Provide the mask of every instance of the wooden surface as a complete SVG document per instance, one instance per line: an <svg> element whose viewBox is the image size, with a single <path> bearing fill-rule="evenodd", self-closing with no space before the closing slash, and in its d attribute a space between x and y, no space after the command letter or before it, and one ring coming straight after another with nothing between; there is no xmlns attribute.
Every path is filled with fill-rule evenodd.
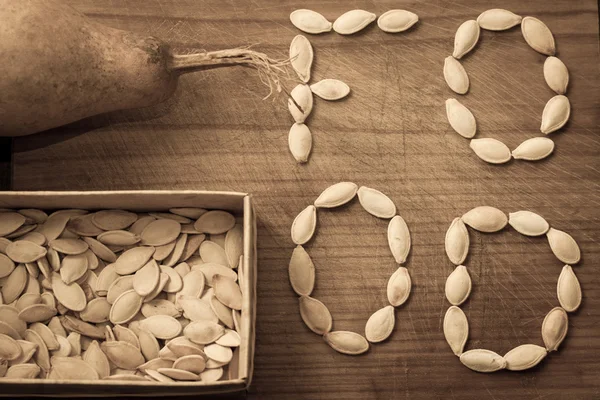
<svg viewBox="0 0 600 400"><path fill-rule="evenodd" d="M40 135L14 140L13 190L158 189L210 189L248 191L254 194L259 228L259 259L257 345L251 399L448 399L600 399L600 285L599 281L600 197L600 82L597 2L593 0L529 1L505 0L492 5L542 19L555 34L559 56L570 69L572 118L563 130L551 135L557 147L550 159L536 163L516 162L494 167L477 159L467 141L453 132L445 118L444 100L453 96L442 78L443 59L451 53L455 28L491 6L488 1L407 1L301 2L266 0L131 0L117 1L69 0L70 4L104 24L158 36L182 49L219 49L253 44L271 56L285 57L290 40L298 33L287 18L295 8L313 8L332 20L350 8L363 8L380 14L392 8L404 8L419 14L420 22L406 34L383 34L374 24L355 36L343 37L334 33L309 37L315 49L314 80L339 77L353 88L350 98L334 103L317 100L308 124L314 135L313 153L308 165L296 165L287 150L287 133L292 122L283 99L261 101L266 91L252 70L233 68L182 76L175 98L154 108L98 117ZM449 305L444 297L444 281L453 268L444 253L444 234L453 218L482 203L510 212L523 209L541 213L552 225L573 235L582 249L583 261L574 268L585 293L580 311L570 315L569 334L558 352L548 356L537 369L519 373L505 371L485 376L466 369L451 352L442 335L442 318ZM327 186L346 179L384 191L392 198L411 230L413 247L407 265L414 285L410 300L396 311L397 324L390 339L357 358L336 353L303 325L287 276L287 266L293 246L288 233L293 218ZM522 343L542 344L540 329L545 314L557 304L556 283L562 264L553 257L544 238L526 238L511 229L488 235L471 232L471 252L466 264L474 282L473 294L463 307L471 322L468 349L485 347L501 354ZM385 284L396 267L386 245L386 222L367 215L356 202L339 210L319 213L318 235L307 247L318 269L315 295L331 309L335 329L362 332L369 314L386 305ZM496 137L512 148L527 138L538 136L542 109L553 94L543 81L542 66L545 58L527 47L518 28L502 33L482 32L479 46L463 61L472 82L470 93L460 98L477 116L479 137Z"/></svg>

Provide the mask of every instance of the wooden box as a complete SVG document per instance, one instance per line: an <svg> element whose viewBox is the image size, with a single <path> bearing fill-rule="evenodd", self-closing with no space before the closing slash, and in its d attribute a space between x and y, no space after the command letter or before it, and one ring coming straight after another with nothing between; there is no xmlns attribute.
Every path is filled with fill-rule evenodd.
<svg viewBox="0 0 600 400"><path fill-rule="evenodd" d="M232 378L211 383L195 382L179 382L169 383L151 382L71 381L31 379L0 379L0 396L8 397L25 396L36 396L69 397L77 396L94 397L117 396L163 396L204 394L234 392L246 390L250 384L252 375L255 335L256 301L256 225L251 196L245 193L229 192L191 191L114 191L64 192L0 192L0 208L37 208L46 210L76 208L93 210L100 209L122 209L134 211L164 211L176 207L196 207L230 211L243 220L244 244L243 264L239 266L243 269L243 281L239 283L243 294L243 305L241 313L241 341L238 372L233 374Z"/></svg>

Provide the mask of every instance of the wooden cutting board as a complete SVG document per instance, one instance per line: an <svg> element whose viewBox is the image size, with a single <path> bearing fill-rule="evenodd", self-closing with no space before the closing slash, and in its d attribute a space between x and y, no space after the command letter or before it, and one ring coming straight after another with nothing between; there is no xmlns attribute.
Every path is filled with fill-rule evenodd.
<svg viewBox="0 0 600 400"><path fill-rule="evenodd" d="M468 141L453 132L446 119L444 100L457 96L448 89L442 75L443 58L451 54L456 27L490 7L489 1L383 1L327 2L183 0L72 1L68 2L101 23L161 37L177 48L214 50L249 45L274 57L286 57L290 40L300 32L289 23L289 13L298 7L315 9L332 21L348 9L361 8L380 14L394 7L417 12L421 21L408 32L393 35L381 32L375 24L348 38L332 33L309 37L315 49L314 80L337 77L352 86L351 96L337 103L316 99L308 124L315 140L309 164L297 166L287 149L287 134L292 122L283 96L262 101L267 91L252 69L231 68L182 76L175 98L159 106L97 117L43 134L14 140L13 190L205 189L246 191L254 194L259 228L259 289L256 364L251 397L259 399L432 399L600 398L600 285L598 277L600 227L600 81L597 3L593 0L529 1L506 0L493 5L544 20L556 37L558 55L570 69L569 97L573 113L567 126L551 136L557 147L550 159L535 163L516 161L498 167L484 163L471 152ZM450 351L442 333L442 320L448 306L443 285L453 267L444 253L444 235L452 219L479 205L491 205L507 212L530 210L543 215L554 227L569 232L580 245L584 260L574 268L585 293L580 311L570 314L569 334L558 352L549 355L538 368L524 372L472 373ZM409 302L396 310L396 326L391 338L358 358L337 354L303 325L286 273L293 246L288 232L294 217L328 186L344 179L381 190L390 196L410 228L413 246L407 265L414 285ZM540 330L545 313L557 305L556 284L562 265L553 257L544 238L527 238L508 228L497 235L471 232L471 252L466 264L473 280L473 293L463 308L471 323L467 349L487 348L502 354L523 343L542 344ZM385 285L396 266L386 244L386 222L370 216L356 202L339 210L319 212L318 234L307 247L317 267L315 295L331 309L335 329L362 333L369 315L386 304ZM540 135L541 110L554 93L544 83L542 68L545 58L528 47L517 27L506 32L482 31L479 46L462 61L471 79L470 93L459 99L472 110L478 121L478 137L495 137L513 149L523 140Z"/></svg>

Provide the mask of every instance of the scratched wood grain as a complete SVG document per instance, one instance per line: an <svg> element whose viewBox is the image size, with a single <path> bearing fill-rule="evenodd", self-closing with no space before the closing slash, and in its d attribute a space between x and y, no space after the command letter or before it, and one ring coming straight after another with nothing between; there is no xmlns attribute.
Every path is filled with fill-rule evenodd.
<svg viewBox="0 0 600 400"><path fill-rule="evenodd" d="M554 32L559 56L569 68L571 79L568 95L574 111L566 127L552 136L557 148L549 159L536 163L516 162L494 167L477 159L464 139L453 132L445 119L444 100L453 95L442 80L443 59L451 53L455 29L490 6L488 1L367 1L339 2L255 0L122 0L69 0L72 5L104 24L161 37L179 49L218 49L256 44L256 49L285 58L290 40L299 33L287 20L295 8L313 8L332 20L350 8L363 8L379 14L391 8L404 8L419 14L421 22L405 34L387 35L373 25L349 38L333 33L309 37L315 49L314 79L339 78L350 84L352 96L339 102L317 101L308 123L315 137L310 163L298 167L287 151L287 133L292 122L282 99L261 101L266 91L251 69L225 69L183 76L174 99L156 107L97 117L40 135L14 140L14 190L159 189L212 189L250 191L255 197L259 228L259 288L256 365L250 397L260 399L420 399L443 398L480 399L588 399L600 397L600 285L599 281L600 197L600 83L597 3L593 0L526 1L508 0L494 3L522 15L539 16ZM453 270L443 251L444 233L453 218L482 203L510 212L523 209L539 212L555 227L571 233L582 249L584 259L575 269L585 293L581 309L570 316L569 333L559 352L549 355L538 368L519 373L505 371L489 375L468 371L449 350L442 333L442 318L448 306L443 293L445 278ZM410 300L396 311L397 322L392 337L363 356L350 357L335 353L303 325L287 277L287 265L293 246L288 235L292 219L326 187L342 179L384 190L394 201L411 230L413 247L407 266L414 282ZM469 317L471 335L466 348L489 348L502 354L522 343L542 344L540 330L545 313L558 304L555 286L562 265L552 256L543 238L526 238L509 229L497 234L471 233L471 254L466 263L474 283L473 295L463 308ZM384 285L396 267L386 245L385 222L369 216L355 203L338 210L319 213L318 236L307 247L318 269L314 296L326 303L334 318L334 328L363 332L368 315L386 304ZM538 136L542 109L552 94L542 76L543 57L527 47L518 28L499 33L483 31L477 49L463 60L472 82L470 93L461 99L477 116L479 137L496 137L514 149L523 139Z"/></svg>

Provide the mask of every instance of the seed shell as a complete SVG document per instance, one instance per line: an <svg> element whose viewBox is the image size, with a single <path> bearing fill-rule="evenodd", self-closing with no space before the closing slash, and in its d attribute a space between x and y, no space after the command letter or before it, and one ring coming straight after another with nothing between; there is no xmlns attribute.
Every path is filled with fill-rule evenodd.
<svg viewBox="0 0 600 400"><path fill-rule="evenodd" d="M187 355L189 356L184 356L177 359L173 364L173 368L184 370L191 372L195 374L199 374L205 370L206 361L203 356L197 355Z"/></svg>
<svg viewBox="0 0 600 400"><path fill-rule="evenodd" d="M294 243L298 245L302 245L308 242L312 237L315 231L317 219L316 208L314 205L310 205L299 213L294 220L291 229L291 236Z"/></svg>
<svg viewBox="0 0 600 400"><path fill-rule="evenodd" d="M330 312L324 304L318 300L307 296L301 296L299 299L299 303L300 313L303 320L307 327L317 334L323 335L331 331L332 325L332 318Z"/></svg>
<svg viewBox="0 0 600 400"><path fill-rule="evenodd" d="M102 350L113 364L120 368L127 369L135 369L146 362L139 349L127 342L119 341L112 341L108 342L104 341L100 346Z"/></svg>
<svg viewBox="0 0 600 400"><path fill-rule="evenodd" d="M508 217L500 210L496 208L488 206L477 206L466 213L460 218L464 223L472 228L482 232L486 232L488 233L500 231L508 224Z"/></svg>
<svg viewBox="0 0 600 400"><path fill-rule="evenodd" d="M344 35L348 35L353 34L363 29L376 19L376 15L370 12L363 10L357 9L346 12L336 19L333 24L333 30L338 33Z"/></svg>
<svg viewBox="0 0 600 400"><path fill-rule="evenodd" d="M152 246L160 246L174 241L179 235L181 231L181 224L171 219L157 219L157 220L150 222L143 230L141 234L142 244Z"/></svg>
<svg viewBox="0 0 600 400"><path fill-rule="evenodd" d="M3 254L0 253L0 278L4 278L10 275L12 271L13 271L15 267L15 263L7 256Z"/></svg>
<svg viewBox="0 0 600 400"><path fill-rule="evenodd" d="M314 287L315 279L315 267L310 257L306 251L302 246L298 245L294 250L291 257L289 265L289 277L292 288L299 296L310 296Z"/></svg>
<svg viewBox="0 0 600 400"><path fill-rule="evenodd" d="M181 324L177 320L172 317L165 315L155 315L145 319L140 322L141 329L147 329L151 333L158 339L171 339L177 336L181 333L182 329Z"/></svg>
<svg viewBox="0 0 600 400"><path fill-rule="evenodd" d="M300 124L305 122L306 118L310 115L313 105L313 98L311 90L309 85L305 84L298 84L290 93L292 99L288 99L288 108L290 112L296 123ZM301 109L301 110L296 106L298 105Z"/></svg>
<svg viewBox="0 0 600 400"><path fill-rule="evenodd" d="M306 9L299 9L294 11L290 15L290 20L295 27L307 33L313 34L317 34L331 31L333 24L320 14L314 11Z"/></svg>
<svg viewBox="0 0 600 400"><path fill-rule="evenodd" d="M101 349L97 341L94 340L83 355L83 361L87 362L91 367L95 369L98 374L100 379L103 379L110 375L110 367L109 362L107 357Z"/></svg>
<svg viewBox="0 0 600 400"><path fill-rule="evenodd" d="M202 321L193 321L184 328L183 333L186 338L195 343L201 345L208 344L213 342L225 334L225 330L222 325L209 321L204 320Z"/></svg>
<svg viewBox="0 0 600 400"><path fill-rule="evenodd" d="M292 66L299 78L306 84L310 80L311 70L313 59L313 49L308 39L302 35L297 35L292 41L290 45L289 54Z"/></svg>
<svg viewBox="0 0 600 400"><path fill-rule="evenodd" d="M326 343L335 350L343 354L354 355L358 355L366 352L369 348L369 342L362 336L356 333L348 331L334 331L326 333L323 337Z"/></svg>
<svg viewBox="0 0 600 400"><path fill-rule="evenodd" d="M216 243L209 240L202 243L199 248L199 253L204 262L209 263L214 263L227 266L229 265L229 262L227 256L223 247Z"/></svg>
<svg viewBox="0 0 600 400"><path fill-rule="evenodd" d="M561 261L567 264L577 264L580 260L580 256L581 256L579 247L574 239L568 233L552 228L550 228L546 234L551 249L555 256Z"/></svg>
<svg viewBox="0 0 600 400"><path fill-rule="evenodd" d="M124 230L113 230L104 232L96 237L100 242L108 246L129 246L133 245L137 243L141 240L140 236Z"/></svg>
<svg viewBox="0 0 600 400"><path fill-rule="evenodd" d="M553 56L551 56L546 58L543 69L544 76L545 80L549 87L559 95L563 95L566 93L569 81L569 73L567 68L561 60Z"/></svg>
<svg viewBox="0 0 600 400"><path fill-rule="evenodd" d="M338 207L351 201L356 195L358 188L357 184L350 182L339 182L325 189L314 202L315 207L320 208L331 208Z"/></svg>
<svg viewBox="0 0 600 400"><path fill-rule="evenodd" d="M112 250L102 243L95 239L90 237L83 237L83 240L88 243L90 249L96 256L104 261L111 263L115 262L117 258L115 254Z"/></svg>
<svg viewBox="0 0 600 400"><path fill-rule="evenodd" d="M497 371L506 367L506 360L498 354L492 351L484 349L475 349L462 353L460 356L460 360L464 365L473 370L479 372L488 373Z"/></svg>
<svg viewBox="0 0 600 400"><path fill-rule="evenodd" d="M365 336L368 341L372 343L376 343L384 341L389 337L393 330L395 323L394 307L389 305L372 314L368 320L365 327Z"/></svg>
<svg viewBox="0 0 600 400"><path fill-rule="evenodd" d="M470 276L465 266L459 265L455 269L447 278L445 286L445 294L447 299L452 305L457 306L461 305L465 301L466 301L471 291L471 287L472 285Z"/></svg>
<svg viewBox="0 0 600 400"><path fill-rule="evenodd" d="M319 97L325 100L332 101L339 100L347 96L350 92L350 88L347 84L342 81L335 79L324 79L314 84L310 85L310 88L313 93Z"/></svg>
<svg viewBox="0 0 600 400"><path fill-rule="evenodd" d="M446 233L445 240L445 247L446 253L451 262L456 265L462 264L465 260L467 256L469 248L469 235L466 226L460 218L455 218Z"/></svg>
<svg viewBox="0 0 600 400"><path fill-rule="evenodd" d="M570 265L565 265L563 268L558 280L557 291L558 298L562 308L568 312L574 312L581 305L582 295L580 284Z"/></svg>
<svg viewBox="0 0 600 400"><path fill-rule="evenodd" d="M469 79L466 71L460 62L453 57L449 56L445 59L443 71L444 77L450 89L459 94L464 94L468 92L469 86Z"/></svg>
<svg viewBox="0 0 600 400"><path fill-rule="evenodd" d="M521 26L522 33L525 40L531 48L544 55L553 56L556 52L554 39L550 30L543 22L536 18L528 16L522 19Z"/></svg>
<svg viewBox="0 0 600 400"><path fill-rule="evenodd" d="M550 227L544 218L539 215L529 211L519 211L514 213L509 213L509 224L520 233L527 236L538 236L546 234Z"/></svg>
<svg viewBox="0 0 600 400"><path fill-rule="evenodd" d="M200 271L205 275L205 281L208 286L211 286L214 275L218 274L226 277L235 281L238 280L238 275L235 271L228 267L219 264L211 263L206 263L194 266L193 269Z"/></svg>
<svg viewBox="0 0 600 400"><path fill-rule="evenodd" d="M65 283L57 273L53 273L51 283L53 292L58 301L65 307L73 311L83 311L87 304L86 296L80 285L75 282L68 284Z"/></svg>
<svg viewBox="0 0 600 400"><path fill-rule="evenodd" d="M404 267L399 267L393 275L390 278L387 285L387 297L389 302L392 306L396 307L401 305L407 300L411 290L411 279L408 270Z"/></svg>
<svg viewBox="0 0 600 400"><path fill-rule="evenodd" d="M471 149L473 150L478 157L487 162L493 164L501 164L510 161L512 155L510 149L505 144L498 140L491 138L483 138L481 139L471 139L470 144Z"/></svg>
<svg viewBox="0 0 600 400"><path fill-rule="evenodd" d="M463 352L465 344L468 338L469 327L467 318L463 311L458 306L450 306L447 311L444 318L443 329L444 335L447 342L455 355L460 357Z"/></svg>
<svg viewBox="0 0 600 400"><path fill-rule="evenodd" d="M506 361L506 369L514 371L519 371L531 368L537 365L547 355L546 348L532 344L525 344L514 348L505 354L504 358Z"/></svg>
<svg viewBox="0 0 600 400"><path fill-rule="evenodd" d="M135 290L128 290L119 296L112 305L109 315L110 321L114 324L123 324L129 322L141 309L143 302L143 297L138 294Z"/></svg>
<svg viewBox="0 0 600 400"><path fill-rule="evenodd" d="M25 288L27 284L29 276L25 267L23 264L19 264L6 278L4 285L0 288L0 293L4 302L9 304L16 300L21 294Z"/></svg>
<svg viewBox="0 0 600 400"><path fill-rule="evenodd" d="M227 232L225 239L224 248L227 258L229 266L234 269L238 267L241 257L243 253L243 229L242 225L237 225Z"/></svg>
<svg viewBox="0 0 600 400"><path fill-rule="evenodd" d="M546 316L542 325L542 337L547 350L548 351L556 351L566 336L568 329L568 314L562 307L554 307Z"/></svg>
<svg viewBox="0 0 600 400"><path fill-rule="evenodd" d="M536 137L523 141L512 153L513 158L531 161L535 161L543 159L549 156L554 151L554 143L551 139L543 137Z"/></svg>
<svg viewBox="0 0 600 400"><path fill-rule="evenodd" d="M159 284L160 278L160 270L156 261L150 260L145 266L140 269L135 273L133 283L133 287L135 291L139 296L143 297L149 295L155 288Z"/></svg>
<svg viewBox="0 0 600 400"><path fill-rule="evenodd" d="M102 210L93 214L92 221L94 225L106 231L125 229L134 223L137 219L137 214L122 210Z"/></svg>
<svg viewBox="0 0 600 400"><path fill-rule="evenodd" d="M365 210L372 215L384 219L392 218L396 213L396 207L390 198L378 190L362 186L357 190L357 192L360 203Z"/></svg>
<svg viewBox="0 0 600 400"><path fill-rule="evenodd" d="M384 13L378 18L377 23L380 29L388 33L395 33L402 32L407 30L411 27L418 22L418 17L416 14L406 10L394 9L395 10L390 10Z"/></svg>
<svg viewBox="0 0 600 400"><path fill-rule="evenodd" d="M542 117L542 121L540 129L543 134L548 134L562 128L568 120L570 116L570 103L567 97L563 95L556 95L548 101L543 111Z"/></svg>
<svg viewBox="0 0 600 400"><path fill-rule="evenodd" d="M216 210L212 210L205 213L195 222L194 227L198 232L205 233L212 235L224 234L235 226L235 218L232 214L225 211Z"/></svg>
<svg viewBox="0 0 600 400"><path fill-rule="evenodd" d="M461 58L468 53L474 48L478 41L480 34L480 27L476 20L467 20L459 26L455 35L453 57L457 59Z"/></svg>
<svg viewBox="0 0 600 400"><path fill-rule="evenodd" d="M25 216L18 213L12 212L0 212L0 236L5 236L10 234L20 228L24 224L26 220Z"/></svg>
<svg viewBox="0 0 600 400"><path fill-rule="evenodd" d="M290 129L288 137L288 143L289 149L295 160L300 163L304 163L307 162L312 148L312 135L309 128L304 123L294 123Z"/></svg>
<svg viewBox="0 0 600 400"><path fill-rule="evenodd" d="M397 264L402 264L406 261L411 245L410 233L406 223L402 217L397 215L390 220L387 232L388 244Z"/></svg>
<svg viewBox="0 0 600 400"><path fill-rule="evenodd" d="M45 248L38 245L32 242L26 241L16 241L9 244L6 248L6 255L11 258L14 262L23 263L31 263L46 255L47 250Z"/></svg>
<svg viewBox="0 0 600 400"><path fill-rule="evenodd" d="M476 132L476 121L470 110L456 99L451 98L446 100L446 112L449 123L454 130L462 136L469 139L475 136Z"/></svg>
<svg viewBox="0 0 600 400"><path fill-rule="evenodd" d="M495 31L500 31L509 29L521 23L522 17L504 9L491 9L483 12L477 19L479 26L483 29Z"/></svg>

